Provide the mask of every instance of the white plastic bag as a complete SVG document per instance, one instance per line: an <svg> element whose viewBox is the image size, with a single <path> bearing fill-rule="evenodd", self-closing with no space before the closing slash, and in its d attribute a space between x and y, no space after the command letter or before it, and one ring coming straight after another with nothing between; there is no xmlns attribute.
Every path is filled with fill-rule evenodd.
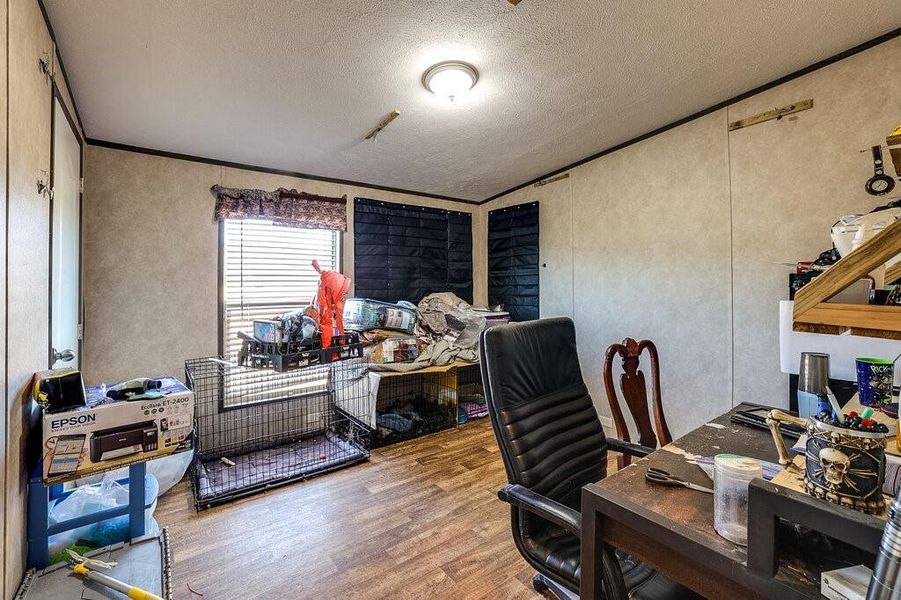
<svg viewBox="0 0 901 600"><path fill-rule="evenodd" d="M193 451L187 451L156 458L147 462L147 473L155 476L159 484L159 494L163 495L183 478L193 458ZM77 479L74 485L82 486L99 482L108 476L114 479L125 478L128 474L128 467L123 467L106 473L93 475Z"/></svg>
<svg viewBox="0 0 901 600"><path fill-rule="evenodd" d="M114 473L107 473L99 483L80 486L64 499L55 502L49 511L48 522L52 525L87 514L127 505L129 500L129 488L117 482ZM66 547L80 541L95 547L101 547L123 541L127 536L129 521L128 515L123 515L51 536L49 543L50 556L56 554ZM148 475L146 479L145 499L149 493L153 500L151 506L144 511L148 532L152 531L154 522L152 518L159 492L159 484L154 476Z"/></svg>

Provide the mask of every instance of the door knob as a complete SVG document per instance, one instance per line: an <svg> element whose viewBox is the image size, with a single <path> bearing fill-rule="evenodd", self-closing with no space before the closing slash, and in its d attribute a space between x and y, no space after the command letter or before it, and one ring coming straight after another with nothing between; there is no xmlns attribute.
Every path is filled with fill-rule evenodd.
<svg viewBox="0 0 901 600"><path fill-rule="evenodd" d="M54 348L52 351L52 355L53 363L59 362L68 362L73 361L76 355L74 351L70 349L62 350L64 351L59 352Z"/></svg>

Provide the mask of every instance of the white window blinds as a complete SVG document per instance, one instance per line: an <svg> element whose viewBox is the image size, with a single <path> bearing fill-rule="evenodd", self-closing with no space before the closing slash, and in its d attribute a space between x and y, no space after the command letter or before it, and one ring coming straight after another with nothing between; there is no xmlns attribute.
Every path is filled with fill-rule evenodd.
<svg viewBox="0 0 901 600"><path fill-rule="evenodd" d="M323 270L337 270L339 251L339 233L335 231L306 229L284 226L258 220L225 220L222 251L223 351L225 355L235 355L240 348L241 341L236 334L242 330L251 331L253 319L269 319L276 315L306 306L316 294L319 278L310 262L316 258Z"/></svg>

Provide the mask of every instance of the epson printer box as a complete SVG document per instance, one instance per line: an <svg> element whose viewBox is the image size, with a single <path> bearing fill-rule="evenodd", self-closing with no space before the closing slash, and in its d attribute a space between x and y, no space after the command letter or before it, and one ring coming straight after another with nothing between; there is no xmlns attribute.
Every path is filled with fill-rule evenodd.
<svg viewBox="0 0 901 600"><path fill-rule="evenodd" d="M193 449L194 394L174 377L162 377L161 397L113 401L105 395L106 388L101 386L86 388L86 405L72 410L44 414L42 420L43 479L46 484L57 483L174 453Z"/></svg>

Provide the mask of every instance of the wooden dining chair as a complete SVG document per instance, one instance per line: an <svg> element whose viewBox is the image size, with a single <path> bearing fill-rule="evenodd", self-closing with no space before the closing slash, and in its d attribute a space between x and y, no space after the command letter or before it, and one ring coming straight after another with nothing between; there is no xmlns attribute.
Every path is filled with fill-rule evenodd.
<svg viewBox="0 0 901 600"><path fill-rule="evenodd" d="M618 354L622 359L623 372L620 378L620 389L638 431L640 445L654 448L661 447L671 442L672 438L666 422L662 407L659 368L659 359L656 347L650 340L637 341L631 338L625 338L622 343L611 344L606 351L604 363L604 380L606 392L619 439L630 442L630 435L619 402L613 379L613 360ZM651 371L651 385L654 419L654 427L652 427L648 406L647 389L645 375L639 368L640 356L645 349L649 352ZM621 469L630 464L630 456L621 454L618 458L618 468Z"/></svg>

